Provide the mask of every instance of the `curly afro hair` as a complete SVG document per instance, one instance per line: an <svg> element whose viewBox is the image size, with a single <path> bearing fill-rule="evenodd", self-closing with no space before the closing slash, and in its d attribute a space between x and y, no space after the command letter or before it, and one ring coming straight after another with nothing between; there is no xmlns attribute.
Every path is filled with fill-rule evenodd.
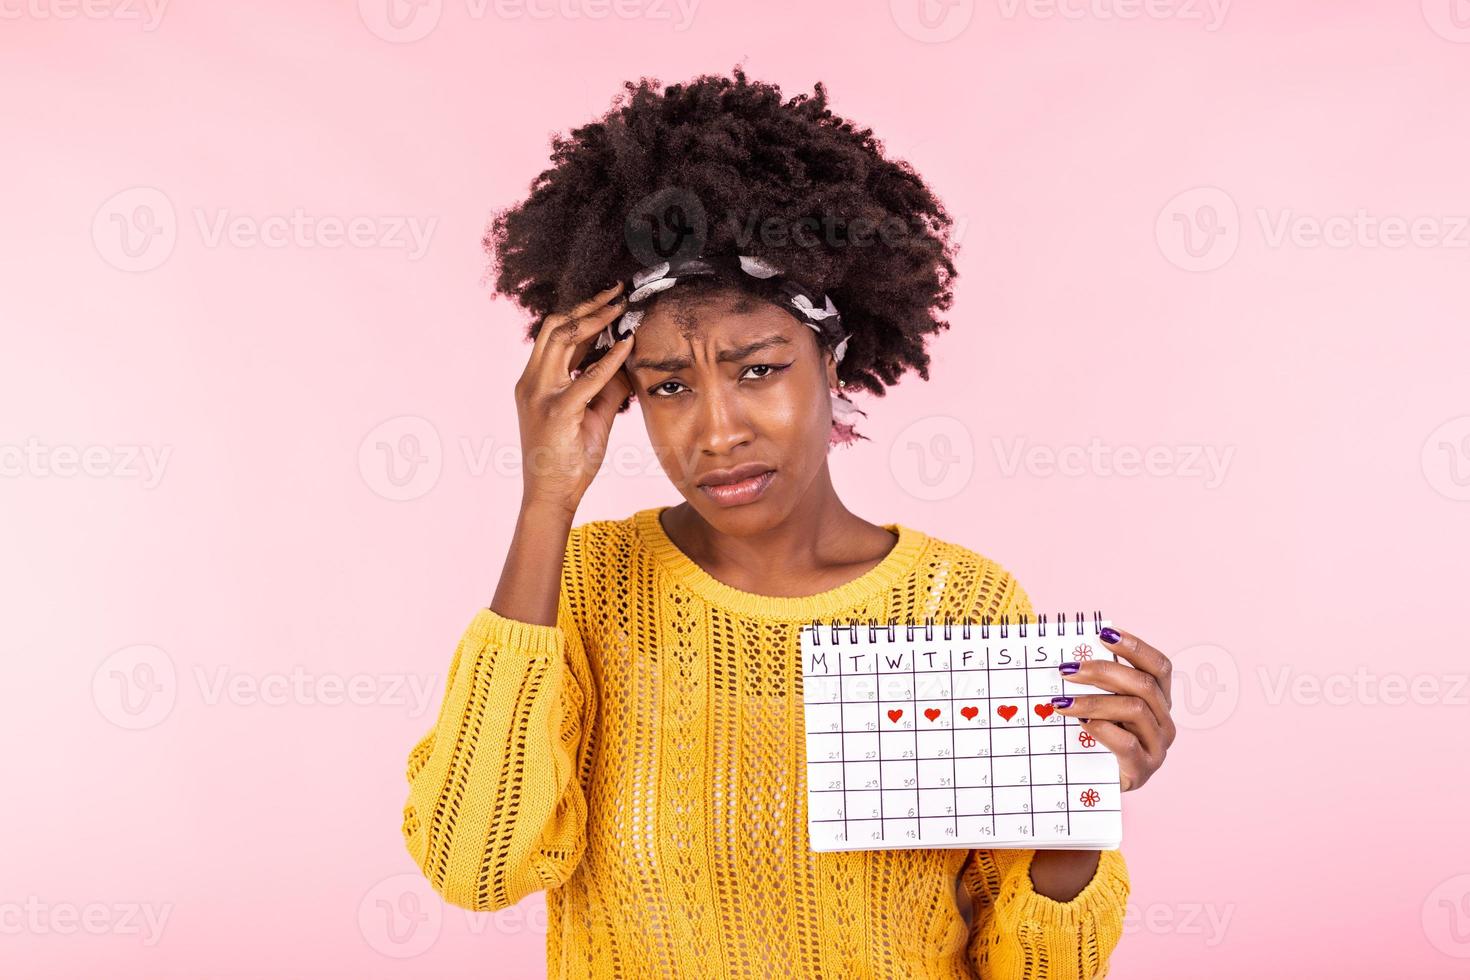
<svg viewBox="0 0 1470 980"><path fill-rule="evenodd" d="M873 135L830 111L824 83L816 81L814 94L783 99L778 85L748 80L738 64L730 78L712 74L662 88L655 78L626 83L604 117L552 138L552 165L536 177L525 201L495 214L481 240L494 268L494 295L509 296L535 317L527 333L534 340L543 319L672 254L757 254L834 301L850 339L838 373L843 386L880 395L910 368L929 380L925 337L950 326L936 315L951 307L954 266L950 215L907 162L885 159L882 145ZM701 288L691 281L669 291L687 296Z"/></svg>

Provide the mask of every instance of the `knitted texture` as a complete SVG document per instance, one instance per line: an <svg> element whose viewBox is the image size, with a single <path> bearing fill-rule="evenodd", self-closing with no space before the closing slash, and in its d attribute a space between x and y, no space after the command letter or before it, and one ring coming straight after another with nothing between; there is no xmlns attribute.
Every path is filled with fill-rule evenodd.
<svg viewBox="0 0 1470 980"><path fill-rule="evenodd" d="M572 528L563 561L557 626L520 622L480 608L453 654L444 699L434 726L410 751L402 829L407 849L436 892L448 903L473 910L500 910L539 890L546 891L548 976L558 978L629 977L987 978L991 980L1085 980L1104 976L1121 932L1129 881L1121 852L1103 850L1097 872L1081 893L1064 903L1036 893L1030 881L1031 850L930 848L815 853L808 848L800 628L811 620L913 623L1035 617L1028 598L1008 570L975 552L896 523L897 544L879 564L845 585L807 597L769 597L722 584L680 551L661 528L659 507Z"/></svg>

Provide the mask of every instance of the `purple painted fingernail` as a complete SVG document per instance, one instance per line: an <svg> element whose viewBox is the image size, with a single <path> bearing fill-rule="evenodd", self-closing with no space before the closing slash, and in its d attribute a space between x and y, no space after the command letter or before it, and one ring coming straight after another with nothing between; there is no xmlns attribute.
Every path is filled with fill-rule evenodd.
<svg viewBox="0 0 1470 980"><path fill-rule="evenodd" d="M1059 665L1059 672L1064 675L1069 675L1077 673L1080 670L1081 662L1066 662Z"/></svg>
<svg viewBox="0 0 1470 980"><path fill-rule="evenodd" d="M1104 642L1111 643L1117 643L1121 638L1121 633L1111 627L1104 627L1100 632L1100 637Z"/></svg>
<svg viewBox="0 0 1470 980"><path fill-rule="evenodd" d="M1084 717L1085 718L1080 718L1081 723L1082 722L1086 722L1090 720L1089 719Z"/></svg>
<svg viewBox="0 0 1470 980"><path fill-rule="evenodd" d="M1055 706L1061 708L1071 707L1074 699L1070 696L1056 696L1051 698L1051 703Z"/></svg>

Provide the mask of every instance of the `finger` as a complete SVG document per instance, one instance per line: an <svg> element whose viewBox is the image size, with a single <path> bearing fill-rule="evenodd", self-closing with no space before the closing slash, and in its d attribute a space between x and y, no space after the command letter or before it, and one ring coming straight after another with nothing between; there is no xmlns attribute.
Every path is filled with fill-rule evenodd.
<svg viewBox="0 0 1470 980"><path fill-rule="evenodd" d="M1165 746L1172 745L1176 732L1168 703L1161 686L1154 676L1142 670L1105 660L1078 661L1077 671L1064 675L1065 682L1087 685L1118 694L1129 695L1142 699L1149 705L1160 728Z"/></svg>
<svg viewBox="0 0 1470 980"><path fill-rule="evenodd" d="M587 412L601 420L604 432L609 431L623 400L633 391L625 372L620 369L622 360L627 356L620 348L631 348L633 344L631 336L614 345L613 349L578 379L578 384L591 373L600 370L599 366L606 364L611 377L595 392L587 403Z"/></svg>
<svg viewBox="0 0 1470 980"><path fill-rule="evenodd" d="M607 304L623 287L624 283L621 280L575 305L569 310L553 312L544 317L534 341L534 348L537 353L544 348L548 339L557 327L586 315Z"/></svg>
<svg viewBox="0 0 1470 980"><path fill-rule="evenodd" d="M1071 716L1111 721L1123 727L1137 737L1150 757L1160 757L1165 748L1163 733L1152 710L1143 699L1129 695L1109 694L1072 696L1071 705L1061 703L1065 696L1052 702L1058 712Z"/></svg>
<svg viewBox="0 0 1470 980"><path fill-rule="evenodd" d="M546 339L539 352L532 355L536 359L534 372L542 384L551 388L564 387L574 368L578 366L596 338L610 322L623 313L626 305L622 297L616 297L613 301L544 331Z"/></svg>
<svg viewBox="0 0 1470 980"><path fill-rule="evenodd" d="M620 369L634 345L634 335L630 334L613 345L600 359L592 364L567 387L566 397L581 405L590 405L601 392L610 386L620 391L614 404L614 410L631 389Z"/></svg>
<svg viewBox="0 0 1470 980"><path fill-rule="evenodd" d="M1113 722L1091 718L1080 726L1117 757L1120 773L1120 791L1134 790L1143 784L1157 767L1149 760L1141 743L1134 735Z"/></svg>
<svg viewBox="0 0 1470 980"><path fill-rule="evenodd" d="M1162 653L1136 636L1124 630L1114 628L1120 635L1118 641L1110 642L1104 637L1099 637L1115 655L1121 657L1135 667L1154 677L1163 693L1166 704L1172 708L1172 662Z"/></svg>

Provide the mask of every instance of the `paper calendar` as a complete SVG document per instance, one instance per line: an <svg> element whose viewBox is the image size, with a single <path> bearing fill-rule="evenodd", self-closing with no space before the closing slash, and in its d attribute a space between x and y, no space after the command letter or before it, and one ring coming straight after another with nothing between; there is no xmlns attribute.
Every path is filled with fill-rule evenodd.
<svg viewBox="0 0 1470 980"><path fill-rule="evenodd" d="M1050 702L1054 696L1111 692L1069 680L1058 668L1064 661L1115 660L1096 635L1110 623L1097 613L1053 620L903 624L812 622L801 629L808 794L808 829L812 851L828 851L914 847L1078 848L1112 849L1121 845L1120 780L1116 757L1080 727L1079 719L1058 713Z"/></svg>

